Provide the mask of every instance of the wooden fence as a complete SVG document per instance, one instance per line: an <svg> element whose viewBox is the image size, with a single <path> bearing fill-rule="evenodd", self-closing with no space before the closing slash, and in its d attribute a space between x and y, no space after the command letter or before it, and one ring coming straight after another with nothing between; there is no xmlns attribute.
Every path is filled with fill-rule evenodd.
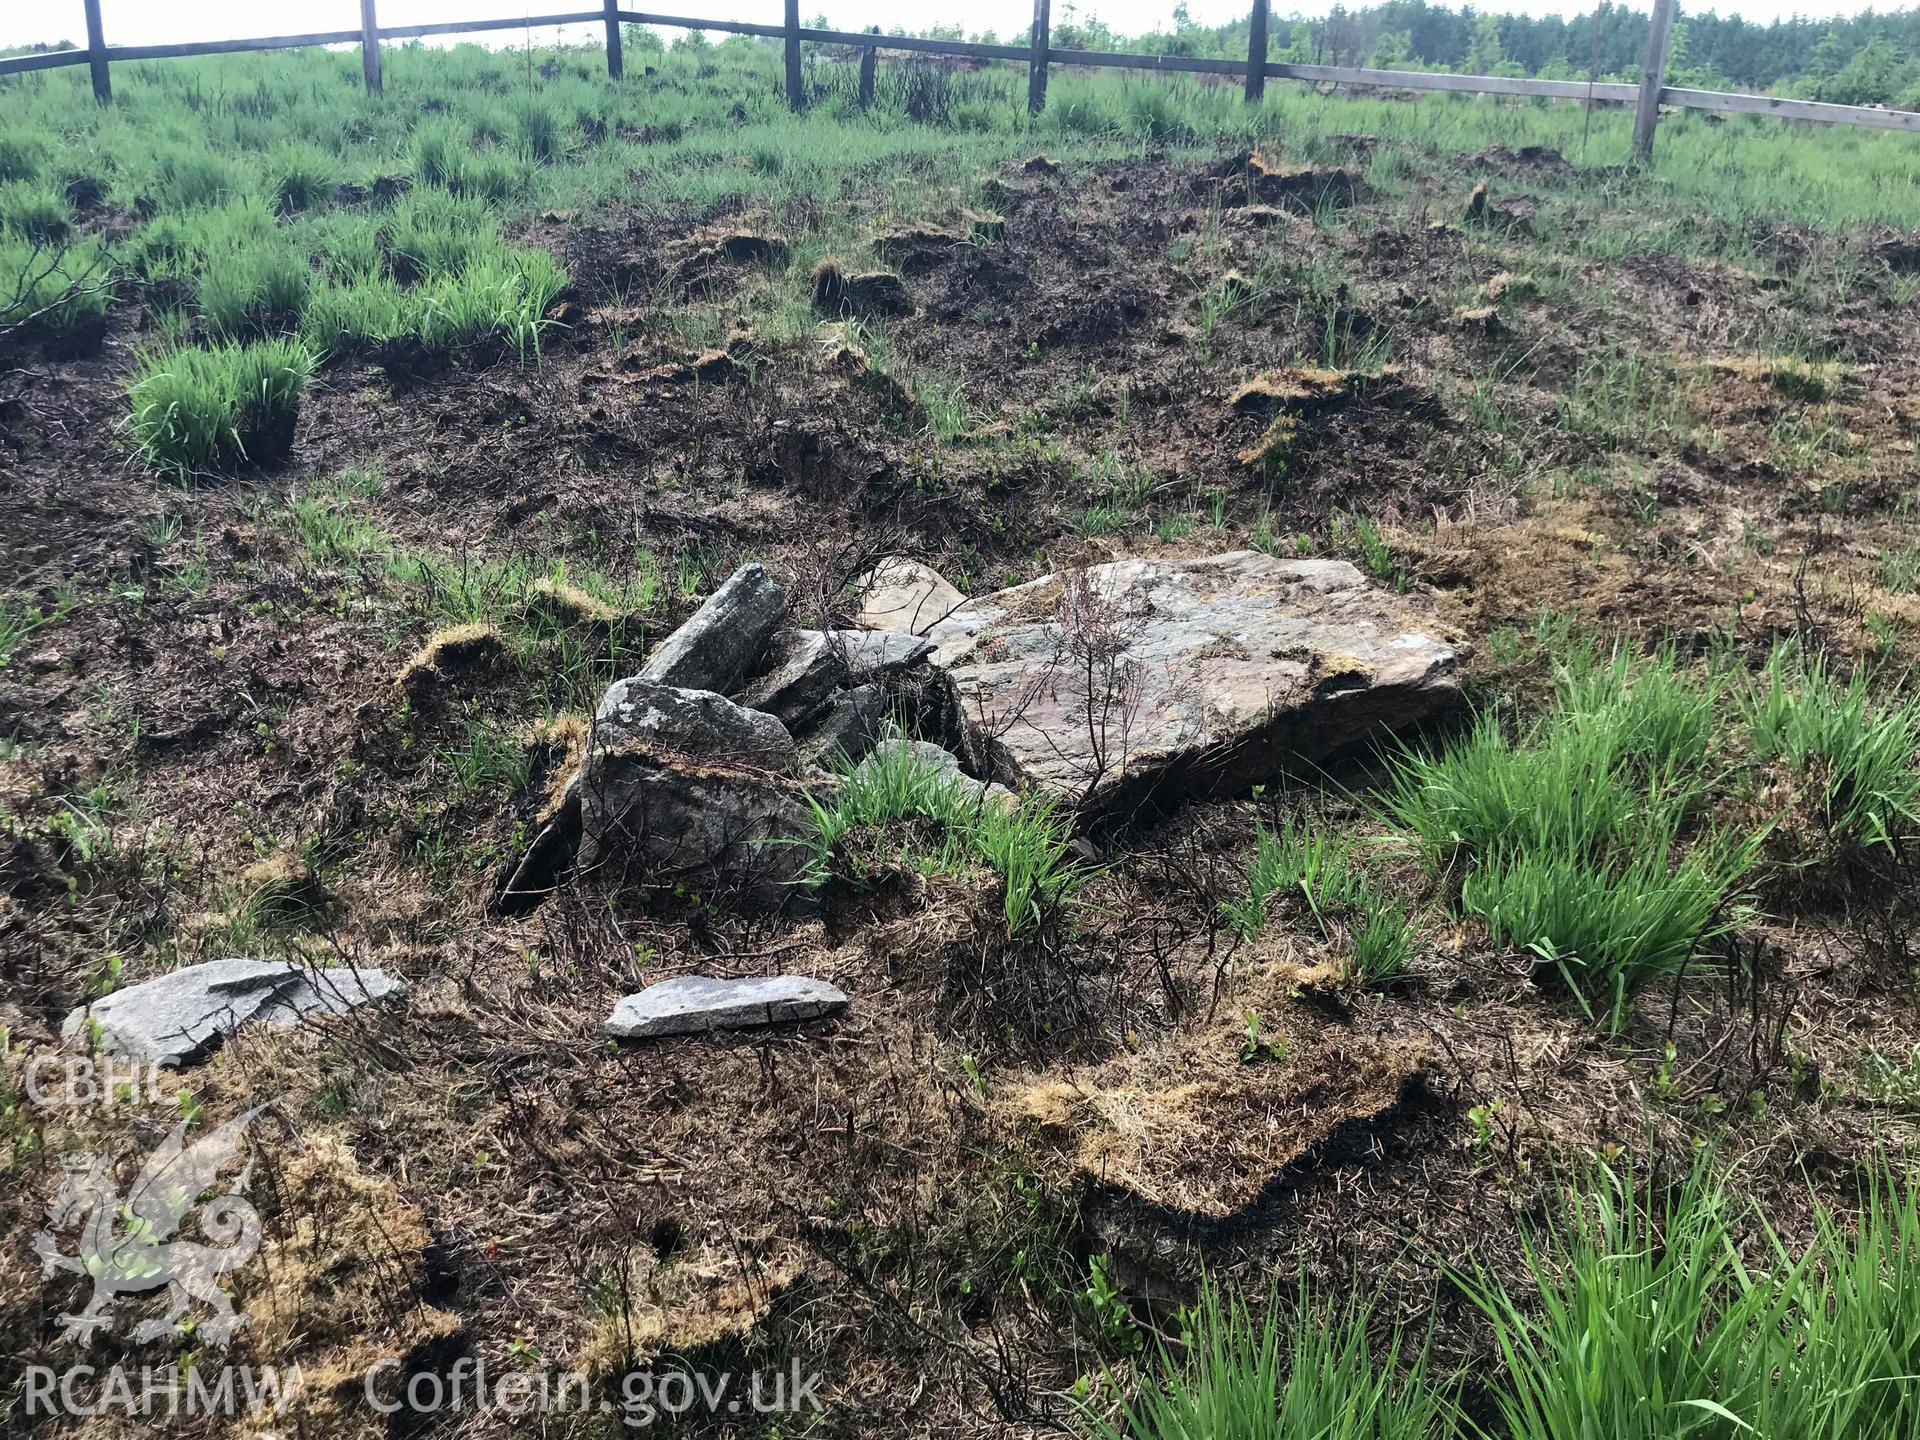
<svg viewBox="0 0 1920 1440"><path fill-rule="evenodd" d="M1641 156L1650 153L1661 106L1768 115L1793 120L1920 132L1920 113L1665 86L1676 0L1655 0L1642 79L1638 84L1580 82L1272 62L1267 58L1269 0L1254 0L1246 61L1062 49L1051 45L1050 0L1036 0L1028 43L1017 45L940 40L802 27L798 0L785 0L782 24L711 20L625 10L610 0L595 9L519 18L380 27L375 0L360 0L358 29L224 41L132 46L107 44L98 0L84 0L87 48L0 59L0 76L88 64L95 94L102 104L111 100L110 65L123 61L346 44L361 46L366 87L375 93L382 88L381 42L499 30L591 23L604 24L608 73L617 80L624 74L621 25L640 24L762 37L782 41L787 99L795 110L803 108L802 44L849 46L860 54L860 92L863 102L872 97L875 56L879 50L1025 63L1029 69L1028 105L1036 115L1044 108L1050 66L1112 68L1240 77L1248 102L1261 99L1267 78L1389 89L1455 91L1634 104L1634 146Z"/></svg>

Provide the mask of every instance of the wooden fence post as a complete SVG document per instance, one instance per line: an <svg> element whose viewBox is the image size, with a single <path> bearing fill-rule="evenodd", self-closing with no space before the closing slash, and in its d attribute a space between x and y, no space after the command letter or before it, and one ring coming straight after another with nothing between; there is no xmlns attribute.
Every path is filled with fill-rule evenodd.
<svg viewBox="0 0 1920 1440"><path fill-rule="evenodd" d="M615 80L622 79L624 72L624 61L620 22L618 16L618 0L604 0L607 61L609 77Z"/></svg>
<svg viewBox="0 0 1920 1440"><path fill-rule="evenodd" d="M1048 81L1048 56L1050 44L1050 0L1034 0L1034 17L1032 22L1029 67L1028 107L1030 115L1037 115L1044 111Z"/></svg>
<svg viewBox="0 0 1920 1440"><path fill-rule="evenodd" d="M111 86L108 61L106 57L103 26L99 0L84 0L84 15L87 34L92 86L97 101L103 104L111 101Z"/></svg>
<svg viewBox="0 0 1920 1440"><path fill-rule="evenodd" d="M1248 61L1244 92L1247 103L1259 103L1264 95L1265 75L1264 68L1267 60L1268 44L1269 0L1255 0L1250 19L1250 31Z"/></svg>
<svg viewBox="0 0 1920 1440"><path fill-rule="evenodd" d="M1636 108L1632 147L1637 158L1644 159L1651 155L1659 108L1660 94L1664 86L1677 0L1654 0L1648 43Z"/></svg>
<svg viewBox="0 0 1920 1440"><path fill-rule="evenodd" d="M379 42L376 0L360 0L361 31L364 83L369 94L380 94L383 87L382 62Z"/></svg>
<svg viewBox="0 0 1920 1440"><path fill-rule="evenodd" d="M877 47L870 45L863 49L860 60L858 82L858 106L864 112L870 107L874 98L876 79ZM871 26L869 32L876 35L880 33L878 26Z"/></svg>
<svg viewBox="0 0 1920 1440"><path fill-rule="evenodd" d="M799 33L799 0L785 0L784 35L785 67L785 80L787 99L790 109L798 113L804 107L804 94Z"/></svg>

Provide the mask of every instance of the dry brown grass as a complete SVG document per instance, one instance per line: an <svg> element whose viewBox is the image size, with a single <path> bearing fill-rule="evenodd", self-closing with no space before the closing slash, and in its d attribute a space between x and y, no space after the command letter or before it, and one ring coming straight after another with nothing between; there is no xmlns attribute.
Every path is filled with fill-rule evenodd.
<svg viewBox="0 0 1920 1440"><path fill-rule="evenodd" d="M422 1303L419 1292L429 1234L421 1215L388 1177L366 1173L341 1135L325 1131L306 1134L257 1171L274 1199L265 1241L238 1297L249 1315L247 1346L260 1363L300 1365L306 1383L289 1415L295 1423L338 1434L365 1431L372 1421L362 1397L364 1379L374 1365L459 1333L458 1317Z"/></svg>
<svg viewBox="0 0 1920 1440"><path fill-rule="evenodd" d="M526 599L527 610L564 627L608 627L621 618L617 611L580 588L551 577L540 577L530 585Z"/></svg>
<svg viewBox="0 0 1920 1440"><path fill-rule="evenodd" d="M1376 1128L1412 1096L1431 1058L1423 1042L1405 1037L1351 1037L1328 1033L1318 1016L1262 985L1241 993L1268 1003L1244 1007L1256 1016L1259 1043L1271 1047L1249 1055L1245 1019L1195 1027L1067 1077L1041 1077L1018 1084L997 1103L1012 1123L1032 1131L1058 1180L1120 1189L1137 1202L1169 1213L1222 1221L1246 1209L1287 1171L1345 1127Z"/></svg>
<svg viewBox="0 0 1920 1440"><path fill-rule="evenodd" d="M457 676L484 671L505 663L511 656L511 647L496 627L482 623L469 623L437 630L407 661L395 677L395 689L403 695L417 696Z"/></svg>

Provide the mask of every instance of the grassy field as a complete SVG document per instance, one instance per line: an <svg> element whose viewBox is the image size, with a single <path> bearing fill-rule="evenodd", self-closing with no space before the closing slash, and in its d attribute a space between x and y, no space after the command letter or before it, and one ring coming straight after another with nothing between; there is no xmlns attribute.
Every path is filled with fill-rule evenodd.
<svg viewBox="0 0 1920 1440"><path fill-rule="evenodd" d="M27 1264L68 1151L134 1146L271 1104L254 1165L268 1262L230 1282L253 1321L224 1360L302 1367L301 1434L395 1433L359 1383L386 1356L435 1375L468 1354L500 1376L583 1370L600 1398L659 1368L820 1372L822 1413L684 1418L694 1433L1736 1440L1892 1440L1920 1432L1915 842L1920 842L1920 362L1920 139L1677 115L1644 170L1627 166L1629 114L1443 95L1367 97L1062 72L1030 122L1019 70L884 64L867 114L844 56L809 56L810 109L786 113L776 48L743 41L650 48L636 35L617 85L598 51L390 50L383 98L363 94L356 55L313 52L116 66L111 108L70 71L0 81L0 1090L10 1405L31 1366L73 1362L55 1321L84 1291ZM884 766L816 806L806 865L834 901L813 918L741 914L713 897L581 883L527 917L500 914L493 893L538 826L602 692L747 558L834 614L850 555L915 554L972 595L1112 558L1239 550L1340 558L1432 607L1471 645L1469 714L1401 744L1083 836L1047 806L986 814L912 763ZM27 1085L73 1005L182 964L240 954L379 966L410 984L406 1011L237 1038L163 1102L49 1111ZM838 1029L615 1049L594 1030L614 998L666 974L773 968L830 977L858 999ZM223 1361L189 1327L112 1358L189 1370ZM1294 383L1335 397L1309 414L1244 415L1229 396ZM839 300L850 276L887 278L908 303L850 316ZM594 1405L544 1418L551 1434L627 1433ZM510 1433L509 1416L467 1408L431 1433ZM1284 166L1285 204L1220 202Z"/></svg>

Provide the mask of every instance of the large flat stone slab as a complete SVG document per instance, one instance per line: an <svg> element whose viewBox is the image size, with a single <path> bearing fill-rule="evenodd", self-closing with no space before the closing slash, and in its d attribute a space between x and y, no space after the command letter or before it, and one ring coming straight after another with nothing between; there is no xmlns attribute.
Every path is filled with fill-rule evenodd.
<svg viewBox="0 0 1920 1440"><path fill-rule="evenodd" d="M194 964L112 993L70 1013L62 1026L63 1037L71 1037L91 1023L99 1048L143 1062L180 1066L202 1060L230 1034L249 1024L289 1025L311 1016L338 1013L405 993L403 983L378 969L310 968L289 962L230 958Z"/></svg>
<svg viewBox="0 0 1920 1440"><path fill-rule="evenodd" d="M969 602L933 627L934 663L947 672L986 766L1007 784L1037 787L1090 810L1234 789L1406 725L1458 701L1457 649L1422 603L1381 589L1342 560L1278 559L1251 550L1186 561L1127 560L1055 575Z"/></svg>
<svg viewBox="0 0 1920 1440"><path fill-rule="evenodd" d="M709 1032L720 1029L755 1027L821 1017L839 1012L848 1005L847 995L828 982L797 976L726 980L703 976L683 976L664 980L622 999L602 1026L604 1032L620 1039L635 1039Z"/></svg>

